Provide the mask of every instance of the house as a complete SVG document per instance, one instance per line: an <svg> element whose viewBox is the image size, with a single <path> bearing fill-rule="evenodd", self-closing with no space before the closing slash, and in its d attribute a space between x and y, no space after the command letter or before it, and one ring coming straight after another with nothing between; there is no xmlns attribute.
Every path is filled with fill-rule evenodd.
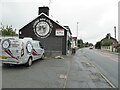
<svg viewBox="0 0 120 90"><path fill-rule="evenodd" d="M101 49L104 50L113 51L111 52L116 51L116 48L118 44L118 42L115 38L111 37L111 35L112 34L108 33L105 38L104 37L101 41Z"/></svg>
<svg viewBox="0 0 120 90"><path fill-rule="evenodd" d="M68 44L67 44L70 39L72 34L70 30L69 26L63 26L57 22L53 20L49 17L49 8L47 7L39 7L39 10L38 17L37 17L33 20L27 24L19 30L19 38L30 37L34 40L38 40L41 41L42 44L44 48L47 55L49 56L53 55L51 56L60 55L66 55L69 48Z"/></svg>

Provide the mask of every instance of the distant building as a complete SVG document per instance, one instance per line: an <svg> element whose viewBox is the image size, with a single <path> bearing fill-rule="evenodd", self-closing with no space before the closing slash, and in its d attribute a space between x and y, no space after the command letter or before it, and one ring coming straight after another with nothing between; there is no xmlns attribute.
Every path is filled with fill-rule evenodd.
<svg viewBox="0 0 120 90"><path fill-rule="evenodd" d="M115 38L111 37L111 35L112 34L108 33L105 38L104 37L101 41L101 49L111 51L116 51L116 48L118 44L118 42Z"/></svg>
<svg viewBox="0 0 120 90"><path fill-rule="evenodd" d="M77 37L72 37L72 48L77 48Z"/></svg>
<svg viewBox="0 0 120 90"><path fill-rule="evenodd" d="M39 7L39 13L38 17L33 20L26 25L22 28L19 31L19 36L20 38L29 37L33 38L35 40L40 40L45 49L45 51L48 55L53 56L57 54L60 55L66 55L69 48L68 49L69 45L68 47L68 41L71 40L71 36L72 34L69 27L67 26L63 26L59 24L59 23L55 21L50 18L49 17L49 8L47 7Z"/></svg>

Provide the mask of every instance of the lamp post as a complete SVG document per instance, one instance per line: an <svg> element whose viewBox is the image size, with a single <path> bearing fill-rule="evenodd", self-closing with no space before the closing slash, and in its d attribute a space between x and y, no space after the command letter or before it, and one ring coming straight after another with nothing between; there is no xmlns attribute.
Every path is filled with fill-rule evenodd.
<svg viewBox="0 0 120 90"><path fill-rule="evenodd" d="M77 40L78 38L78 26L79 22L77 22L77 32L76 36L77 34Z"/></svg>
<svg viewBox="0 0 120 90"><path fill-rule="evenodd" d="M115 38L116 40L116 26L114 26L114 30Z"/></svg>

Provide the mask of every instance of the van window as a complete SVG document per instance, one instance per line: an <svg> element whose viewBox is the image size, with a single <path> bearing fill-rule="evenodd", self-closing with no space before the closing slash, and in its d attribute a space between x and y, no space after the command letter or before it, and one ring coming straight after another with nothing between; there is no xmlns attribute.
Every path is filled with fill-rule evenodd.
<svg viewBox="0 0 120 90"><path fill-rule="evenodd" d="M18 47L19 47L20 44L18 40L12 40L11 43L11 47L15 47L13 48Z"/></svg>
<svg viewBox="0 0 120 90"><path fill-rule="evenodd" d="M44 47L42 45L39 41L39 45L42 49Z"/></svg>

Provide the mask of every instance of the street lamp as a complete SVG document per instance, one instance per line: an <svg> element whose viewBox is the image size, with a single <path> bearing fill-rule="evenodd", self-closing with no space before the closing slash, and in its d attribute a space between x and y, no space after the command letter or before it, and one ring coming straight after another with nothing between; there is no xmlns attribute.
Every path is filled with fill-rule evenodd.
<svg viewBox="0 0 120 90"><path fill-rule="evenodd" d="M116 26L114 26L114 30L115 38L116 40Z"/></svg>
<svg viewBox="0 0 120 90"><path fill-rule="evenodd" d="M78 26L79 22L77 22L77 35L76 33L77 37L78 39Z"/></svg>

